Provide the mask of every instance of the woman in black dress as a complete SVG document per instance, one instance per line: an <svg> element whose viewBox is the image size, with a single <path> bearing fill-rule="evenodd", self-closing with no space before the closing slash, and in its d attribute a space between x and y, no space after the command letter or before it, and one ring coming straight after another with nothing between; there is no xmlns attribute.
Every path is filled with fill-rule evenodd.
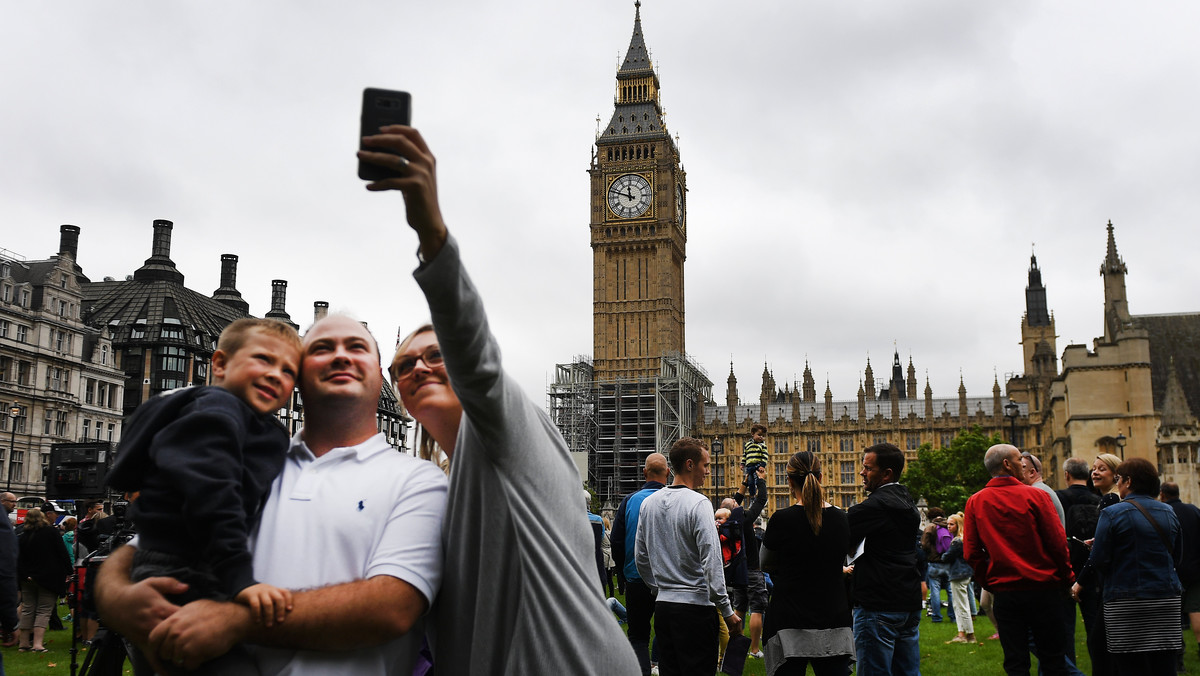
<svg viewBox="0 0 1200 676"><path fill-rule="evenodd" d="M814 453L803 451L793 455L787 464L787 480L795 505L771 515L763 540L762 568L771 574L775 590L768 605L763 632L767 676L804 675L810 662L817 676L845 676L854 651L851 610L848 598L845 559L850 537L846 513L824 501L820 460Z"/></svg>

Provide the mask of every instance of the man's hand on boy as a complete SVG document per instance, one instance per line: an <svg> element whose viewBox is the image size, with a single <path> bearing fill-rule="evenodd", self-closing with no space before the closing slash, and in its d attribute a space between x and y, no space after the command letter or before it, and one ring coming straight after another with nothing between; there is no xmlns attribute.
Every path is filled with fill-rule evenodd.
<svg viewBox="0 0 1200 676"><path fill-rule="evenodd" d="M270 627L277 623L282 623L293 607L293 596L290 590L259 583L245 588L235 597L235 601L250 607L255 622Z"/></svg>

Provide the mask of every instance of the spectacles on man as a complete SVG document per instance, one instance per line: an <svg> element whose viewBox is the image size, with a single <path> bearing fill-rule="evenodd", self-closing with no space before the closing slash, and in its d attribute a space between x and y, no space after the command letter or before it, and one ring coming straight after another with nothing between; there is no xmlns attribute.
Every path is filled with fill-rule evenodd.
<svg viewBox="0 0 1200 676"><path fill-rule="evenodd" d="M426 348L421 354L414 356L406 356L399 361L395 367L396 380L403 380L412 376L418 361L423 362L428 368L434 368L444 365L443 357L439 346L434 345Z"/></svg>

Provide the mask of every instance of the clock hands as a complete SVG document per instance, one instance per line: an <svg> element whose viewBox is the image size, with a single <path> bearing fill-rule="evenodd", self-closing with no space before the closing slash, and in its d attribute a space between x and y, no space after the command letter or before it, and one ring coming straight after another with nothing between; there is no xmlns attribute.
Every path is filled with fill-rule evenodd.
<svg viewBox="0 0 1200 676"><path fill-rule="evenodd" d="M617 197L622 197L626 199L631 202L635 202L639 200L641 196L636 196L633 194L630 186L626 186L624 192L614 188L613 192L614 192Z"/></svg>

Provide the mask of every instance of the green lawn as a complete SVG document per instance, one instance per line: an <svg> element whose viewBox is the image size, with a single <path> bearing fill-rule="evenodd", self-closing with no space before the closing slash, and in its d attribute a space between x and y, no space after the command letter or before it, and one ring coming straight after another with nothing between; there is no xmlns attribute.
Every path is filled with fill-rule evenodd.
<svg viewBox="0 0 1200 676"><path fill-rule="evenodd" d="M923 676L959 676L963 674L989 673L1002 673L1003 654L998 640L987 640L996 630L985 615L974 618L977 644L945 644L958 633L956 625L952 620L935 623L923 617L920 629L921 659L921 672ZM1079 669L1086 674L1091 672L1091 663L1086 650L1085 635L1082 619L1077 617L1076 630L1076 654ZM1200 674L1200 660L1197 656L1197 646L1190 630L1183 632L1186 650L1185 665L1189 673ZM765 676L765 668L762 660L748 658L744 676ZM1036 674L1036 659L1031 657L1031 673Z"/></svg>
<svg viewBox="0 0 1200 676"><path fill-rule="evenodd" d="M975 622L976 634L981 644L944 644L957 633L954 622L933 623L924 618L920 628L922 655L922 676L957 676L964 674L1001 672L1002 652L998 641L986 640L995 631L987 617L976 617ZM15 647L3 649L4 666L7 676L63 676L70 673L70 631L48 632L46 641L47 653L19 653ZM1186 650L1186 665L1189 673L1200 674L1200 663L1195 642L1189 630L1183 633ZM1085 673L1090 673L1090 661L1087 656L1082 620L1077 621L1076 649L1080 669ZM762 660L749 658L745 672L746 676L758 676L766 674ZM77 659L81 666L86 654L81 645ZM59 606L60 615L65 615L67 611L65 606Z"/></svg>

